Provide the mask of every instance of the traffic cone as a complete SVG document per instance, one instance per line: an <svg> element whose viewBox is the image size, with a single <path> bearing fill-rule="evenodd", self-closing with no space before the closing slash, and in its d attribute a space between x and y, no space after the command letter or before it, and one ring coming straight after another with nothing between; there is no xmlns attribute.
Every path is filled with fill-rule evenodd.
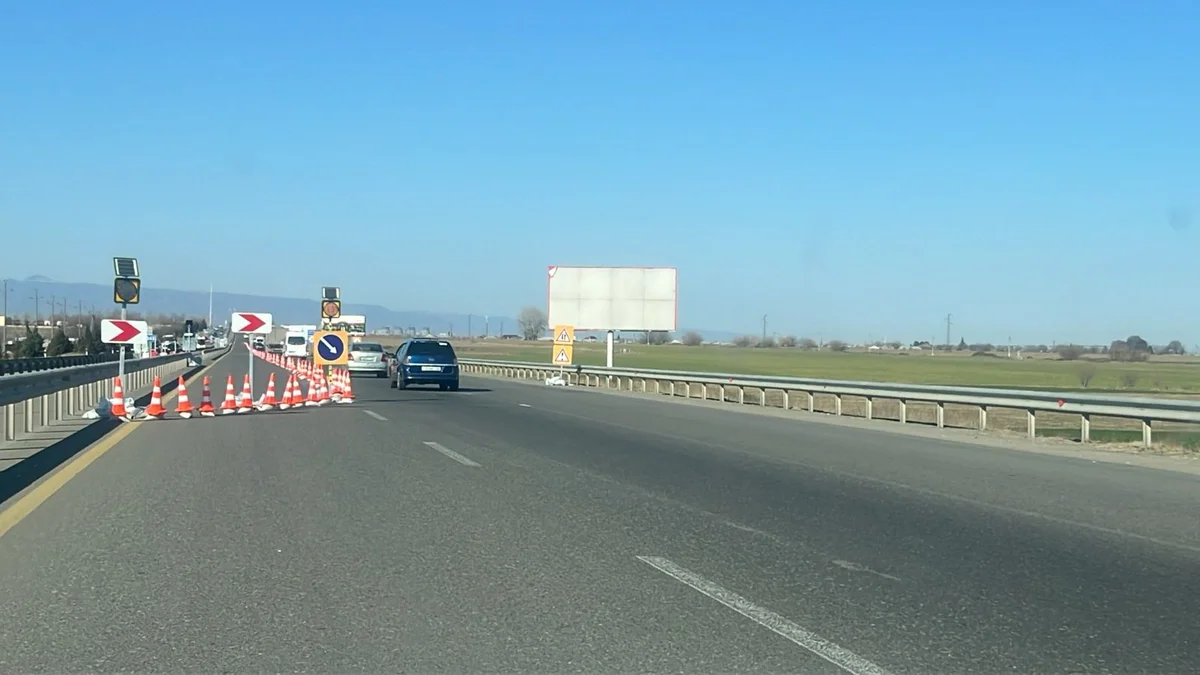
<svg viewBox="0 0 1200 675"><path fill-rule="evenodd" d="M282 398L279 403L278 408L281 410L287 410L292 406L293 388L293 376L289 375L286 381Z"/></svg>
<svg viewBox="0 0 1200 675"><path fill-rule="evenodd" d="M275 397L275 380L273 372L269 374L269 379L264 400L259 404L258 408L261 410L272 410L278 403Z"/></svg>
<svg viewBox="0 0 1200 675"><path fill-rule="evenodd" d="M223 415L234 414L237 410L236 392L232 374L228 375L225 397L221 409Z"/></svg>
<svg viewBox="0 0 1200 675"><path fill-rule="evenodd" d="M331 385L330 398L335 403L340 402L342 395L341 371L336 369L331 371Z"/></svg>
<svg viewBox="0 0 1200 675"><path fill-rule="evenodd" d="M215 416L215 411L211 400L210 383L210 379L207 375L203 378L202 397L201 405L198 410L199 414L204 417L211 417Z"/></svg>
<svg viewBox="0 0 1200 675"><path fill-rule="evenodd" d="M319 406L319 388L317 380L314 378L308 378L308 395L304 405L310 407Z"/></svg>
<svg viewBox="0 0 1200 675"><path fill-rule="evenodd" d="M112 414L116 417L121 418L127 418L128 414L125 404L125 397L123 389L122 380L120 376L115 376L113 385L112 398L110 402Z"/></svg>
<svg viewBox="0 0 1200 675"><path fill-rule="evenodd" d="M328 379L322 374L318 379L318 405L324 405L330 401L330 392Z"/></svg>
<svg viewBox="0 0 1200 675"><path fill-rule="evenodd" d="M237 413L244 413L253 409L254 403L252 396L251 382L248 373L244 377L241 400L238 409Z"/></svg>
<svg viewBox="0 0 1200 675"><path fill-rule="evenodd" d="M181 418L188 419L192 416L193 408L189 398L184 378L179 376L177 386L177 405L176 412Z"/></svg>
<svg viewBox="0 0 1200 675"><path fill-rule="evenodd" d="M347 403L354 403L354 396L352 390L352 379L347 372L344 377L344 391L340 403L346 404Z"/></svg>
<svg viewBox="0 0 1200 675"><path fill-rule="evenodd" d="M149 405L144 411L146 419L161 419L167 412L162 403L162 399L161 384L159 376L155 376L154 380L151 400Z"/></svg>

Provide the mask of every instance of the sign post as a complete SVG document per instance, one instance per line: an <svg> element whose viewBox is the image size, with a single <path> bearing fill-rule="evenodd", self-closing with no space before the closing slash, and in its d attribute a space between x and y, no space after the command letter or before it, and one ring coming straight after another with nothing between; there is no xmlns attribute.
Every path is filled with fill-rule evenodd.
<svg viewBox="0 0 1200 675"><path fill-rule="evenodd" d="M127 305L139 303L141 283L138 262L136 258L114 257L114 303L121 305L120 320L127 324ZM118 377L123 381L125 373L125 355L127 342L113 342L119 344ZM146 334L145 322L135 322L142 324L141 334ZM109 341L102 338L103 343Z"/></svg>
<svg viewBox="0 0 1200 675"><path fill-rule="evenodd" d="M232 315L230 325L232 333L255 334L269 334L273 329L271 313L237 312ZM251 385L251 393L253 393L254 373L254 357L252 345L248 349L248 375Z"/></svg>
<svg viewBox="0 0 1200 675"><path fill-rule="evenodd" d="M553 330L552 364L560 366L560 377L563 377L565 383L565 367L572 365L573 357L573 347L575 339L575 331L573 326L567 325L556 325Z"/></svg>
<svg viewBox="0 0 1200 675"><path fill-rule="evenodd" d="M321 320L320 325L322 329L331 327L331 321L341 317L341 302L340 287L321 287ZM328 359L318 360L318 350L317 333L312 336L314 348L314 364L324 366L323 371L326 378L330 377L332 373L332 365L343 365L348 362L347 345L348 347L348 335L344 333L338 333L343 336L342 345L342 360L335 363ZM332 342L325 347L328 354L331 348Z"/></svg>

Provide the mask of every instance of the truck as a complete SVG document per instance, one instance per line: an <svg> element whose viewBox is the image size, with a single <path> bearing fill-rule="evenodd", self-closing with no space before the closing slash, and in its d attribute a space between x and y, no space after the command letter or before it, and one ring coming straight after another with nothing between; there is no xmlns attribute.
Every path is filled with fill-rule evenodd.
<svg viewBox="0 0 1200 675"><path fill-rule="evenodd" d="M322 330L344 331L349 335L351 342L360 342L367 334L367 325L365 315L344 315L335 319L323 319L322 324Z"/></svg>
<svg viewBox="0 0 1200 675"><path fill-rule="evenodd" d="M310 340L317 328L315 325L285 325L284 352L285 356L300 358L308 358L311 354L312 345Z"/></svg>

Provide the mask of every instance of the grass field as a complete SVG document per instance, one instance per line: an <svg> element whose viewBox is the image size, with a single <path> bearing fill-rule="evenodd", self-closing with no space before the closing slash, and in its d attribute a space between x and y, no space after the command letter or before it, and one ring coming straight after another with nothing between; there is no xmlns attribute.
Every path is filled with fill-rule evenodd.
<svg viewBox="0 0 1200 675"><path fill-rule="evenodd" d="M691 347L676 345L617 345L613 361L620 366L721 373L764 374L829 379L1022 388L1163 393L1168 394L1200 394L1200 360L1189 357L1159 357L1144 363L1119 363L1104 361L1062 361L1051 358L1008 359L1001 356L973 356L962 351L932 355L927 352L837 352L778 348L764 349L709 346ZM551 343L491 340L455 341L456 348L462 358L473 358L550 363ZM604 344L580 343L574 347L575 364L605 365ZM377 335L377 340L390 345L399 345L399 338ZM1081 381L1081 374L1089 370L1093 375L1085 387Z"/></svg>

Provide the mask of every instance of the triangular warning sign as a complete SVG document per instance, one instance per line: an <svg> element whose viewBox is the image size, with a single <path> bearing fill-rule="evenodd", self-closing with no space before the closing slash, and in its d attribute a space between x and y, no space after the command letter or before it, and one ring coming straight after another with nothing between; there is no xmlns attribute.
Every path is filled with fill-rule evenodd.
<svg viewBox="0 0 1200 675"><path fill-rule="evenodd" d="M568 332L565 328L558 335L555 342L564 343L571 343L572 341Z"/></svg>
<svg viewBox="0 0 1200 675"><path fill-rule="evenodd" d="M566 349L560 348L554 360L555 363L568 363L570 359L567 354Z"/></svg>

